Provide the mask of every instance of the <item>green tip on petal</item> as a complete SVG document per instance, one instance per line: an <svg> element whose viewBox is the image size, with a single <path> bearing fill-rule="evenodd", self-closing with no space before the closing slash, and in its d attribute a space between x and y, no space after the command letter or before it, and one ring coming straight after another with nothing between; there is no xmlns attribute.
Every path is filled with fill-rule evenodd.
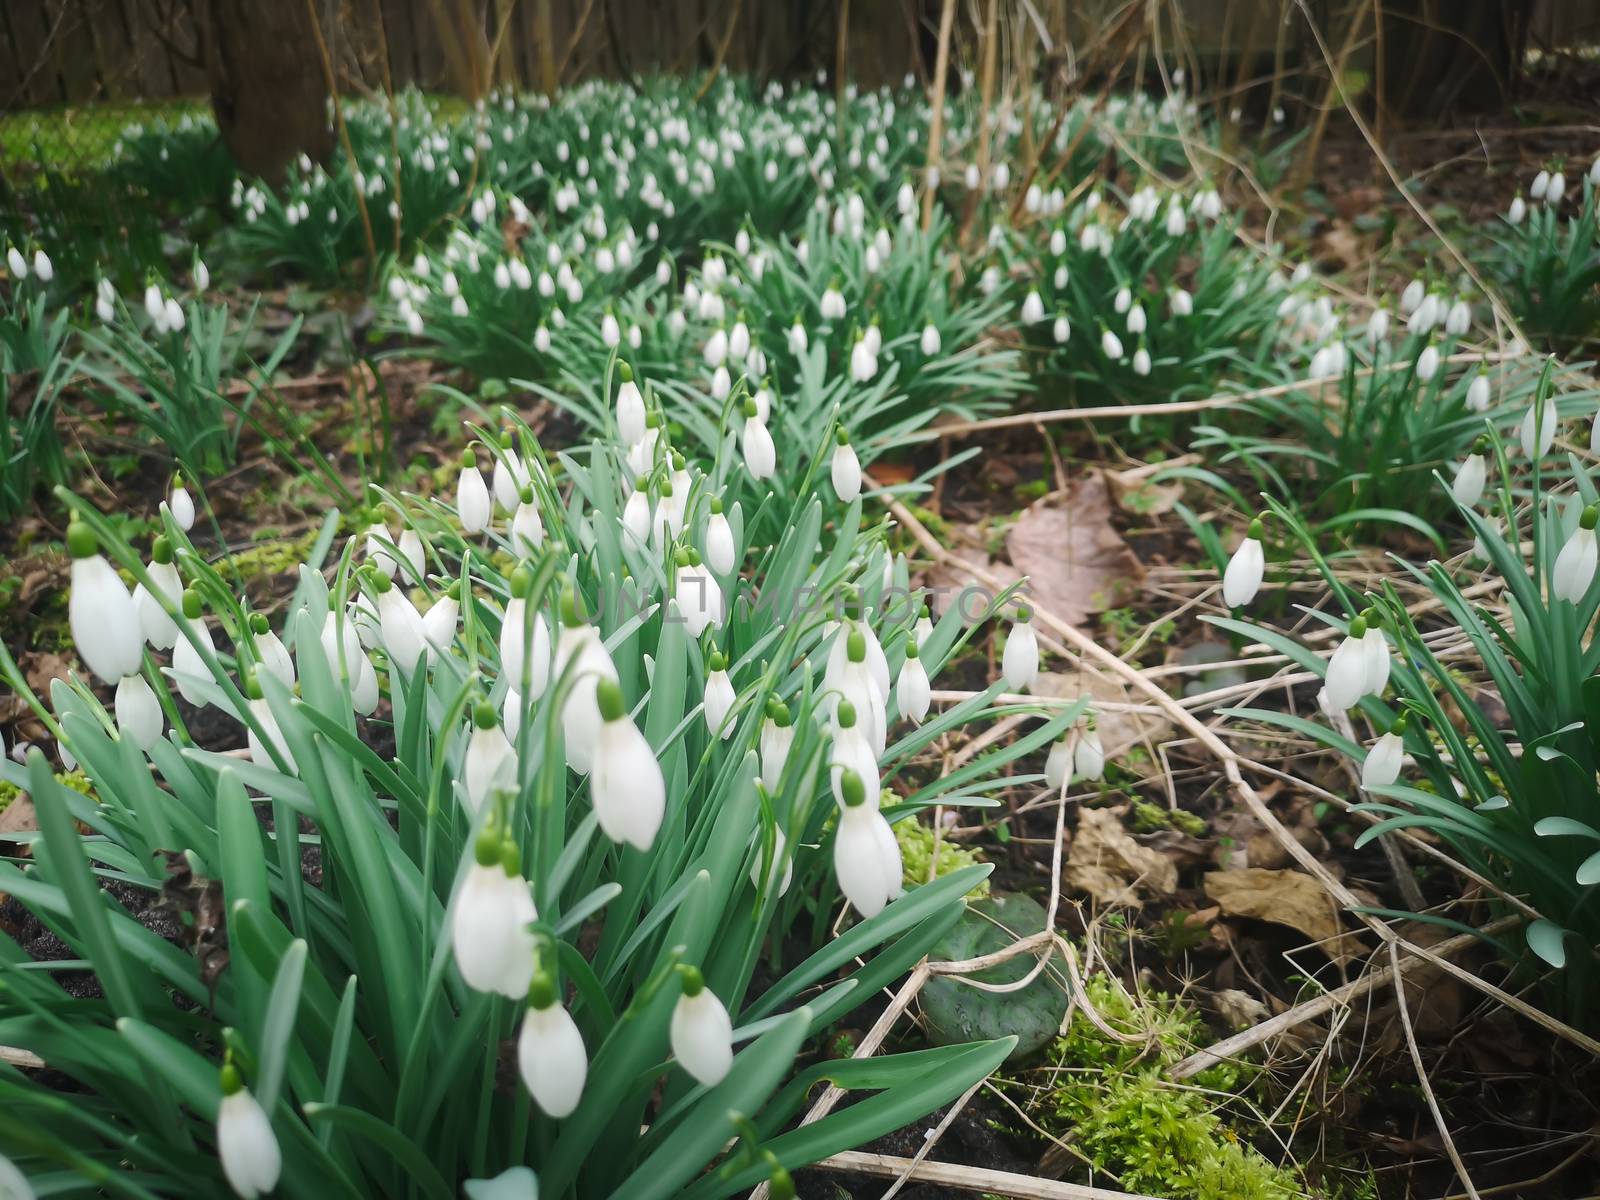
<svg viewBox="0 0 1600 1200"><path fill-rule="evenodd" d="M187 620L196 620L200 618L202 611L202 605L200 595L192 588L183 590L181 601L182 612Z"/></svg>
<svg viewBox="0 0 1600 1200"><path fill-rule="evenodd" d="M445 590L445 595L454 600L459 601L461 596L462 588L460 579L451 582Z"/></svg>
<svg viewBox="0 0 1600 1200"><path fill-rule="evenodd" d="M625 715L626 707L620 686L615 680L603 679L596 684L596 700L602 719L607 722L619 720Z"/></svg>
<svg viewBox="0 0 1600 1200"><path fill-rule="evenodd" d="M243 1081L237 1068L230 1062L223 1065L219 1073L219 1081L221 1090L224 1096L231 1096L240 1092L244 1086Z"/></svg>
<svg viewBox="0 0 1600 1200"><path fill-rule="evenodd" d="M836 715L838 725L842 728L852 728L856 725L857 715L854 705L848 700L839 700Z"/></svg>
<svg viewBox="0 0 1600 1200"><path fill-rule="evenodd" d="M1398 736L1403 736L1407 732L1409 717L1409 710L1403 710L1390 727L1389 732Z"/></svg>
<svg viewBox="0 0 1600 1200"><path fill-rule="evenodd" d="M510 576L510 589L512 597L526 600L531 595L534 579L532 570L524 563L514 568Z"/></svg>
<svg viewBox="0 0 1600 1200"><path fill-rule="evenodd" d="M269 623L264 614L258 612L249 614L249 626L252 633L257 636L265 635L269 629Z"/></svg>
<svg viewBox="0 0 1600 1200"><path fill-rule="evenodd" d="M862 805L866 797L864 784L858 773L853 770L846 768L841 773L840 790L845 806L853 808Z"/></svg>
<svg viewBox="0 0 1600 1200"><path fill-rule="evenodd" d="M703 974L698 967L681 963L677 969L680 977L683 995L690 998L697 996L703 991L705 986Z"/></svg>
<svg viewBox="0 0 1600 1200"><path fill-rule="evenodd" d="M723 506L719 497L714 496L709 499L709 507L712 515L719 515L723 513Z"/></svg>
<svg viewBox="0 0 1600 1200"><path fill-rule="evenodd" d="M1352 638L1359 638L1364 637L1367 631L1367 624L1363 616L1358 615L1350 624L1348 636Z"/></svg>
<svg viewBox="0 0 1600 1200"><path fill-rule="evenodd" d="M634 377L631 367L625 362L620 362L618 368L621 381L625 383L632 382Z"/></svg>
<svg viewBox="0 0 1600 1200"><path fill-rule="evenodd" d="M527 999L530 1008L541 1011L549 1009L558 1002L558 992L554 978L547 972L541 970L535 973L530 983Z"/></svg>
<svg viewBox="0 0 1600 1200"><path fill-rule="evenodd" d="M534 491L531 482L523 485L519 494L519 498L523 504L531 505L534 501Z"/></svg>
<svg viewBox="0 0 1600 1200"><path fill-rule="evenodd" d="M848 446L850 443L848 432L841 426L836 428L835 433L835 440L837 445L842 446Z"/></svg>
<svg viewBox="0 0 1600 1200"><path fill-rule="evenodd" d="M848 661L855 663L864 662L866 654L866 645L865 638L859 629L854 629L848 635L846 647Z"/></svg>
<svg viewBox="0 0 1600 1200"><path fill-rule="evenodd" d="M796 1194L795 1185L789 1172L780 1164L773 1164L769 1178L769 1195L772 1200L795 1200Z"/></svg>
<svg viewBox="0 0 1600 1200"><path fill-rule="evenodd" d="M727 659L721 652L714 650L708 655L707 662L709 671L714 672L718 672L725 671L727 667Z"/></svg>
<svg viewBox="0 0 1600 1200"><path fill-rule="evenodd" d="M1251 521L1247 529L1247 538L1257 541L1261 541L1264 535L1264 531L1262 518L1258 516Z"/></svg>
<svg viewBox="0 0 1600 1200"><path fill-rule="evenodd" d="M477 457L476 452L471 446L463 451L461 458L461 464L463 469L472 469L477 467Z"/></svg>
<svg viewBox="0 0 1600 1200"><path fill-rule="evenodd" d="M1595 529L1597 522L1600 522L1600 505L1591 504L1584 509L1580 518L1580 525L1582 529L1591 531Z"/></svg>
<svg viewBox="0 0 1600 1200"><path fill-rule="evenodd" d="M99 552L96 536L86 523L74 519L69 524L66 541L70 556L75 559L90 557Z"/></svg>
<svg viewBox="0 0 1600 1200"><path fill-rule="evenodd" d="M743 412L747 420L757 418L759 410L753 398L746 398L743 404Z"/></svg>
<svg viewBox="0 0 1600 1200"><path fill-rule="evenodd" d="M498 724L498 718L494 708L486 699L479 699L473 707L473 722L478 729L487 730L495 728Z"/></svg>
<svg viewBox="0 0 1600 1200"><path fill-rule="evenodd" d="M164 535L158 535L154 540L152 546L152 558L156 563L169 564L173 561L174 556L170 540Z"/></svg>
<svg viewBox="0 0 1600 1200"><path fill-rule="evenodd" d="M909 660L914 660L920 658L920 651L915 638L908 638L906 644L905 657Z"/></svg>
<svg viewBox="0 0 1600 1200"><path fill-rule="evenodd" d="M1016 611L1016 623L1028 623L1031 619L1031 609L1026 606L1019 606Z"/></svg>
<svg viewBox="0 0 1600 1200"><path fill-rule="evenodd" d="M242 681L244 693L249 700L261 700L265 696L254 668L245 671Z"/></svg>
<svg viewBox="0 0 1600 1200"><path fill-rule="evenodd" d="M674 562L677 567L685 567L689 566L691 561L689 551L686 547L681 546L674 552Z"/></svg>

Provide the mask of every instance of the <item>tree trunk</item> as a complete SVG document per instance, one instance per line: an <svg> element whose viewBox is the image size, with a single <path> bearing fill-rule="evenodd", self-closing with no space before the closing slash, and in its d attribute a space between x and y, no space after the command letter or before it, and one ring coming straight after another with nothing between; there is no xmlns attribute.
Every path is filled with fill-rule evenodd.
<svg viewBox="0 0 1600 1200"><path fill-rule="evenodd" d="M333 150L334 134L327 111L329 96L306 6L301 0L208 0L202 25L212 102L221 136L242 172L261 177L274 186L282 181L286 166L303 153L322 163Z"/></svg>

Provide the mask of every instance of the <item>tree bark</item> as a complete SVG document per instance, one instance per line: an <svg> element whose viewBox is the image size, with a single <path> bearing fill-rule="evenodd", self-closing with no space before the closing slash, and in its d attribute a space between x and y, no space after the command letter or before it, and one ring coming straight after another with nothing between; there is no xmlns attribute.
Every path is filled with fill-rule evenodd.
<svg viewBox="0 0 1600 1200"><path fill-rule="evenodd" d="M1437 118L1456 113L1508 110L1524 49L1533 0L1383 0L1381 39L1385 88L1381 101L1391 114L1403 118Z"/></svg>
<svg viewBox="0 0 1600 1200"><path fill-rule="evenodd" d="M304 5L286 0L208 0L201 25L212 103L221 136L242 172L259 177L274 185L281 184L287 165L303 153L322 163L331 152L335 137L327 115L328 89L314 47L314 37Z"/></svg>

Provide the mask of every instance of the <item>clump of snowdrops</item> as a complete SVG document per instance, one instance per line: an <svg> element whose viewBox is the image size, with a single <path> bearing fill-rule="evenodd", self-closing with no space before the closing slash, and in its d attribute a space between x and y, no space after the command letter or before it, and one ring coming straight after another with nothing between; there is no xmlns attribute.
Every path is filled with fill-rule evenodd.
<svg viewBox="0 0 1600 1200"><path fill-rule="evenodd" d="M0 951L0 1040L32 1050L76 1089L69 1102L39 1079L5 1067L0 1149L37 1181L87 1181L109 1192L450 1197L472 1179L550 1196L713 1197L769 1180L786 1195L788 1170L890 1131L948 1102L1004 1060L1011 1039L795 1067L800 1052L929 953L987 867L906 882L891 825L936 805L989 805L1025 755L1061 746L1082 712L998 702L1038 673L1038 644L1023 613L1007 638L1004 679L953 708L932 709L929 683L974 632L955 610L933 624L886 545L887 526L864 521L861 476L848 440L830 427L803 487L775 493L746 454L687 461L646 417L636 382L618 380L614 434L549 459L520 420L470 432L452 495L440 501L374 492L374 509L340 546L331 516L281 611L257 611L189 539L197 497L175 487L153 546L139 553L72 495L70 624L83 668L36 698L7 656L3 670L93 786L89 797L61 786L39 750L0 771L32 794L40 818L31 866L0 860L0 885L69 945L100 992L73 999L8 941ZM156 894L176 872L221 889L187 946L166 941L100 890L102 879ZM945 774L919 766L921 751L960 728L1018 712L1042 717L1028 733ZM792 1124L810 1088L824 1078L862 1096L845 1110L802 1128ZM240 751L196 740L196 710L243 733Z"/></svg>
<svg viewBox="0 0 1600 1200"><path fill-rule="evenodd" d="M1432 613L1418 617L1391 583L1364 594L1343 583L1311 529L1291 509L1276 505L1253 524L1230 561L1223 582L1224 601L1235 608L1252 605L1267 573L1263 542L1270 526L1314 562L1331 590L1331 611L1304 610L1340 635L1327 657L1268 627L1229 618L1210 618L1236 635L1263 643L1324 680L1317 699L1322 721L1261 708L1231 710L1232 717L1269 723L1312 738L1359 763L1362 799L1356 810L1375 818L1358 845L1395 830L1417 829L1437 838L1463 863L1495 886L1490 906L1525 918L1520 937L1494 939L1507 958L1525 959L1520 942L1549 977L1549 995L1571 1017L1590 1025L1599 976L1592 948L1600 937L1591 895L1600 877L1600 830L1594 818L1600 757L1600 646L1593 633L1600 602L1596 565L1600 497L1582 460L1570 453L1558 467L1544 458L1557 427L1554 361L1541 372L1523 432L1530 446L1486 432L1449 478L1435 477L1475 539L1467 555L1401 568L1436 601ZM1486 693L1498 697L1504 715L1479 699Z"/></svg>

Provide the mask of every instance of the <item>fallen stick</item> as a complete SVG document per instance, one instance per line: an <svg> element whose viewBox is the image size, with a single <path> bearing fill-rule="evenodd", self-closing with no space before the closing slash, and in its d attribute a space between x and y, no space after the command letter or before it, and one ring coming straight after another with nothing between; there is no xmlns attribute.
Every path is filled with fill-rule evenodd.
<svg viewBox="0 0 1600 1200"><path fill-rule="evenodd" d="M1068 1183L1011 1172L941 1162L917 1161L902 1157L851 1151L840 1153L814 1164L814 1168L892 1178L905 1177L920 1183L936 1184L1023 1200L1159 1200L1150 1196Z"/></svg>

